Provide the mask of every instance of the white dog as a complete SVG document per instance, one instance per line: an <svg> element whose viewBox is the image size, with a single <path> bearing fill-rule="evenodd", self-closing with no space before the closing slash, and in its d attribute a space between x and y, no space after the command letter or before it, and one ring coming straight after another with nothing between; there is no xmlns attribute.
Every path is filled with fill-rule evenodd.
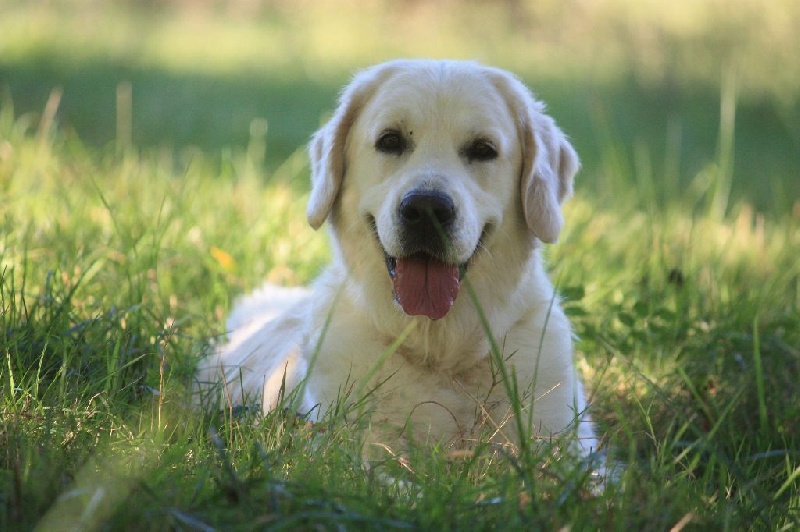
<svg viewBox="0 0 800 532"><path fill-rule="evenodd" d="M382 64L360 72L344 91L334 116L310 141L312 188L306 215L312 228L330 222L335 260L309 290L267 286L240 302L228 321L229 339L197 372L202 388L218 382L225 405L260 401L266 411L274 408L293 391L297 410L319 420L336 405L356 403L369 411L368 442L402 448L409 439L464 447L483 433L495 441L520 443L520 438L548 438L565 432L574 435L586 453L597 444L586 410L585 394L573 368L570 327L543 268L540 252L543 243L556 242L563 225L560 203L570 194L579 159L565 137L522 83L505 71L460 61L399 60Z"/></svg>

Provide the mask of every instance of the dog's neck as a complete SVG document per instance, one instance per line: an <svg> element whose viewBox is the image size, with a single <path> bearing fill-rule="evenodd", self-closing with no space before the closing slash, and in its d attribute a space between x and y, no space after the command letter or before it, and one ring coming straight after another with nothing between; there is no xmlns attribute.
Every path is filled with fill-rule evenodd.
<svg viewBox="0 0 800 532"><path fill-rule="evenodd" d="M494 340L502 350L504 338L515 325L519 319L521 309L547 301L553 296L552 289L538 266L539 262L531 257L519 278L515 279L484 275L475 275L471 287L475 295L474 300L468 286L462 286L456 303L444 319L432 320L423 316L408 316L394 303L371 293L363 293L355 283L350 285L349 295L360 300L352 308L369 308L369 318L378 336L388 348L397 338L405 333L405 338L396 351L411 363L422 365L440 372L457 374L486 361L490 353L489 333L486 329L487 323ZM480 314L475 305L483 299L508 302L504 306L482 307ZM481 317L481 312L486 320L485 324Z"/></svg>

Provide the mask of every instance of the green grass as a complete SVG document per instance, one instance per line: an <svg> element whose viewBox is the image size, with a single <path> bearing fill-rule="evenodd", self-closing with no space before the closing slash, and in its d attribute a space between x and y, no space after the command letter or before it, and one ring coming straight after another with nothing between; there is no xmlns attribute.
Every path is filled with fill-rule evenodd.
<svg viewBox="0 0 800 532"><path fill-rule="evenodd" d="M235 529L271 528L574 529L792 529L800 525L800 260L800 141L796 62L762 73L794 47L797 32L783 32L781 22L795 4L741 2L724 17L710 17L704 3L678 2L646 12L623 0L609 0L578 17L567 17L556 2L526 7L533 37L502 11L477 3L434 32L429 29L436 7L418 7L409 18L399 18L378 1L362 14L325 4L303 12L269 5L254 13L183 12L170 4L155 11L132 11L122 3L8 2L0 11L0 84L5 92L0 115L0 529ZM580 465L557 459L549 445L516 456L481 447L463 457L425 448L366 467L361 462L358 423L337 418L313 426L280 411L259 419L245 412L200 413L187 405L194 363L220 331L233 298L268 278L288 285L309 282L330 258L324 232L314 233L304 221L308 169L301 146L332 106L335 93L352 68L390 55L474 56L515 69L537 89L584 157L576 194L566 207L567 231L547 256L580 339L577 346L610 458L620 463L617 480L598 495ZM708 62L719 57L731 28L737 29L737 76ZM594 41L579 30L589 14L608 39ZM485 51L458 24L469 22L478 29ZM404 45L397 39L411 28L422 37ZM757 38L764 24L770 28L771 42ZM386 477L412 481L404 487L387 482ZM609 54L591 55L600 42ZM633 32L648 27L650 39Z"/></svg>

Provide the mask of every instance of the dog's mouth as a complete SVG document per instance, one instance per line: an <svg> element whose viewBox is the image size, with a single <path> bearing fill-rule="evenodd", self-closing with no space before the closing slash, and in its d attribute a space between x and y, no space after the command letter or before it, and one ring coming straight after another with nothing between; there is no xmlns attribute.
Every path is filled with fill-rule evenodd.
<svg viewBox="0 0 800 532"><path fill-rule="evenodd" d="M445 317L454 304L459 292L461 280L467 268L467 263L456 265L445 263L426 253L422 252L406 257L392 257L384 252L387 269L392 280L394 297L407 315L423 315L435 320Z"/></svg>
<svg viewBox="0 0 800 532"><path fill-rule="evenodd" d="M419 251L403 257L392 256L382 247L373 219L369 219L377 241L384 253L385 263L391 280L395 300L408 316L424 316L436 320L444 318L451 309L457 298L461 283L476 252L480 249L487 230L485 229L472 256L465 263L450 263L426 251Z"/></svg>

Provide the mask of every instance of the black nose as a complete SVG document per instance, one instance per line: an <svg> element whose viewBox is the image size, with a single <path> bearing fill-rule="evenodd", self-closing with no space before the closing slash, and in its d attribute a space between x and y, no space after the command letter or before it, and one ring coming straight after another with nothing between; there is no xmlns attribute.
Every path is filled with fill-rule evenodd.
<svg viewBox="0 0 800 532"><path fill-rule="evenodd" d="M454 202L449 196L437 191L413 191L404 196L399 207L399 214L405 226L410 229L424 230L431 229L436 232L446 229L453 221L456 215Z"/></svg>

